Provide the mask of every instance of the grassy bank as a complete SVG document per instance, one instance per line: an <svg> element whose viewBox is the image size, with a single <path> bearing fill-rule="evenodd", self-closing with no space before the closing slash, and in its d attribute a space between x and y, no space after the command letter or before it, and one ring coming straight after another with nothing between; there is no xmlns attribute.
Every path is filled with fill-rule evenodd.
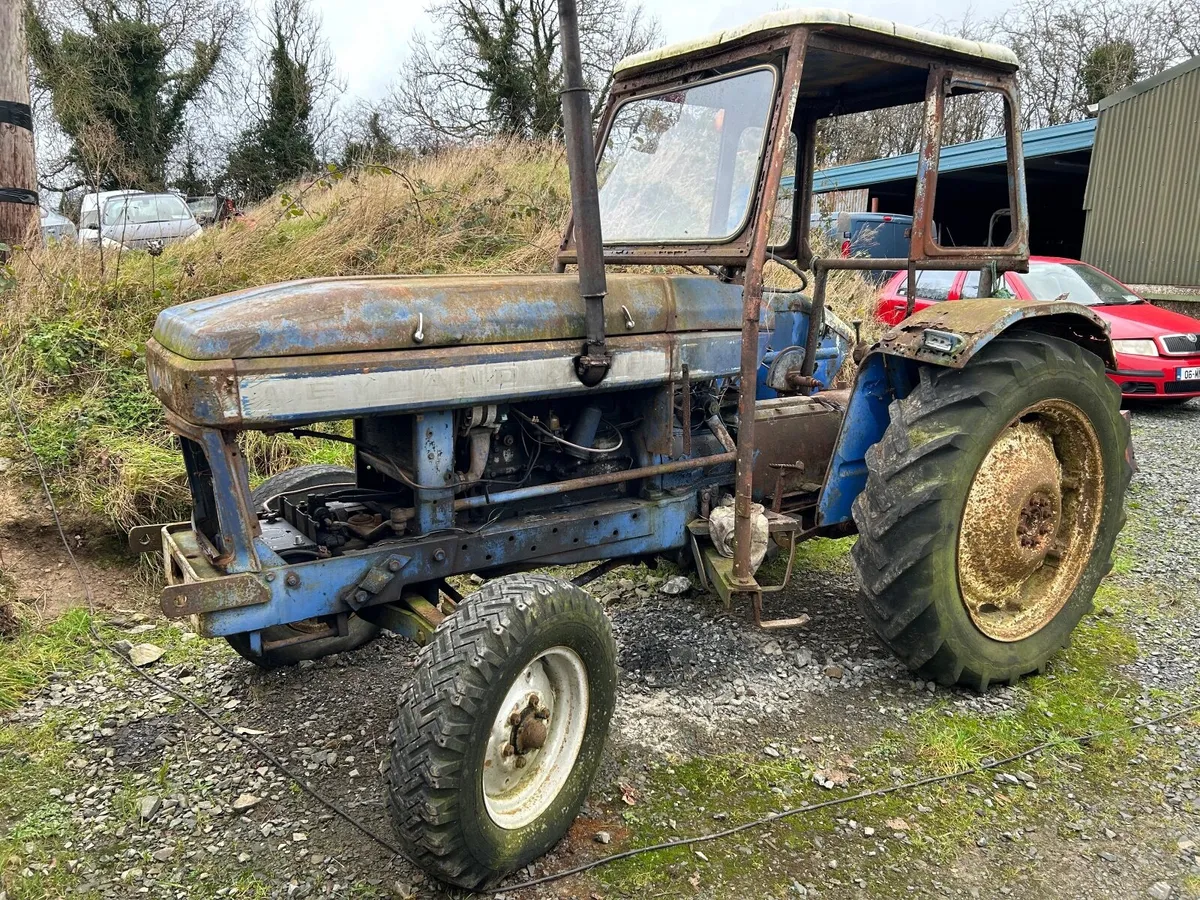
<svg viewBox="0 0 1200 900"><path fill-rule="evenodd" d="M334 175L276 197L250 212L247 221L169 249L156 259L145 253L105 253L62 246L17 253L11 270L16 283L4 295L5 316L0 325L0 357L36 450L65 509L71 517L120 527L178 516L187 504L181 460L164 426L160 406L146 386L143 351L158 312L166 306L269 282L318 276L467 271L511 272L548 270L567 209L567 172L559 149L547 145L501 144L456 151L396 168ZM328 448L311 441L257 437L246 446L254 477L301 461L327 461ZM6 407L0 413L0 456L8 459L6 476L30 476L33 468Z"/></svg>

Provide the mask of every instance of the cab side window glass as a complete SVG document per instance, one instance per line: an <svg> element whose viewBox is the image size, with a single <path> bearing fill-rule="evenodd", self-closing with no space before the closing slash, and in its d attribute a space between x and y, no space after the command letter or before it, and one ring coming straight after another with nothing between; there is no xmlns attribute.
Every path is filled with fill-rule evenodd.
<svg viewBox="0 0 1200 900"><path fill-rule="evenodd" d="M980 270L968 270L960 292L960 299L977 299L979 295Z"/></svg>

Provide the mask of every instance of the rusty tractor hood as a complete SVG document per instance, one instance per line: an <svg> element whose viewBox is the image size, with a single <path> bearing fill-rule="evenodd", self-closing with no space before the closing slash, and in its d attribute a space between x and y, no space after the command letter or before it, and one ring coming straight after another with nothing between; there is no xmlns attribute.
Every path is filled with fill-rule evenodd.
<svg viewBox="0 0 1200 900"><path fill-rule="evenodd" d="M240 360L329 354L382 352L408 349L583 339L585 335L584 307L574 273L502 276L462 275L349 277L304 280L248 289L168 308L159 315L152 336L167 351L189 360ZM632 274L611 274L605 306L607 334L614 336L741 328L741 287L700 276Z"/></svg>

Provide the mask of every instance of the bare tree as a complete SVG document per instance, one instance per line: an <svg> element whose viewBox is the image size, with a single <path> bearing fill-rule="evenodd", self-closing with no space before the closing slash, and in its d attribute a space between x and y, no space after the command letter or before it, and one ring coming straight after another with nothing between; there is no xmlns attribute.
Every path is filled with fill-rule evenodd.
<svg viewBox="0 0 1200 900"><path fill-rule="evenodd" d="M387 104L386 114L403 143L423 149L482 136L509 134L524 137L545 137L557 134L561 127L558 93L561 78L556 0L434 0L428 11L437 24L433 35L417 34L411 41L410 52ZM610 87L613 67L622 57L648 49L659 41L658 25L640 5L626 6L623 0L586 0L580 3L580 28L586 78L593 92L593 107L599 111Z"/></svg>
<svg viewBox="0 0 1200 900"><path fill-rule="evenodd" d="M335 136L334 107L343 88L318 15L310 8L310 0L272 0L260 39L262 50L254 86L246 92L250 98L249 126L243 130L228 154L224 188L236 190L250 199L262 199L279 185L314 170Z"/></svg>
<svg viewBox="0 0 1200 900"><path fill-rule="evenodd" d="M1137 79L1151 76L1194 53L1200 42L1200 4L1193 0L1021 0L1012 10L995 23L998 40L1011 46L1021 60L1022 124L1025 129L1056 125L1088 117L1089 106L1106 94L1119 90Z"/></svg>
<svg viewBox="0 0 1200 900"><path fill-rule="evenodd" d="M270 0L267 11L256 25L258 52L256 63L239 85L245 99L248 116L251 121L265 121L272 116L272 82L280 77L275 60L280 49L276 46L281 36L283 41L282 51L294 64L291 77L304 79L305 85L294 84L288 88L294 93L307 92L310 109L306 123L318 155L322 155L334 138L337 125L336 106L346 86L338 72L335 58L325 35L320 14L312 8L311 0Z"/></svg>
<svg viewBox="0 0 1200 900"><path fill-rule="evenodd" d="M1185 58L1200 55L1200 3L1195 0L1162 0L1156 4L1160 20L1164 23L1169 45L1180 55Z"/></svg>

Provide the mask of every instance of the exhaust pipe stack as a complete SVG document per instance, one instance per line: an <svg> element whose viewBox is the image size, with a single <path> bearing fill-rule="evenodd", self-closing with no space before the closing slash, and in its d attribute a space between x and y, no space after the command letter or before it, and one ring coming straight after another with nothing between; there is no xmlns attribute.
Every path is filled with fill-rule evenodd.
<svg viewBox="0 0 1200 900"><path fill-rule="evenodd" d="M564 135L568 162L580 292L585 302L586 340L582 353L576 360L576 372L580 382L589 387L599 384L607 374L611 365L611 355L606 347L604 312L604 298L607 292L596 173L596 157L593 139L589 93L584 81L579 36L576 0L558 0L559 22L562 49L564 84L561 93L564 118Z"/></svg>

